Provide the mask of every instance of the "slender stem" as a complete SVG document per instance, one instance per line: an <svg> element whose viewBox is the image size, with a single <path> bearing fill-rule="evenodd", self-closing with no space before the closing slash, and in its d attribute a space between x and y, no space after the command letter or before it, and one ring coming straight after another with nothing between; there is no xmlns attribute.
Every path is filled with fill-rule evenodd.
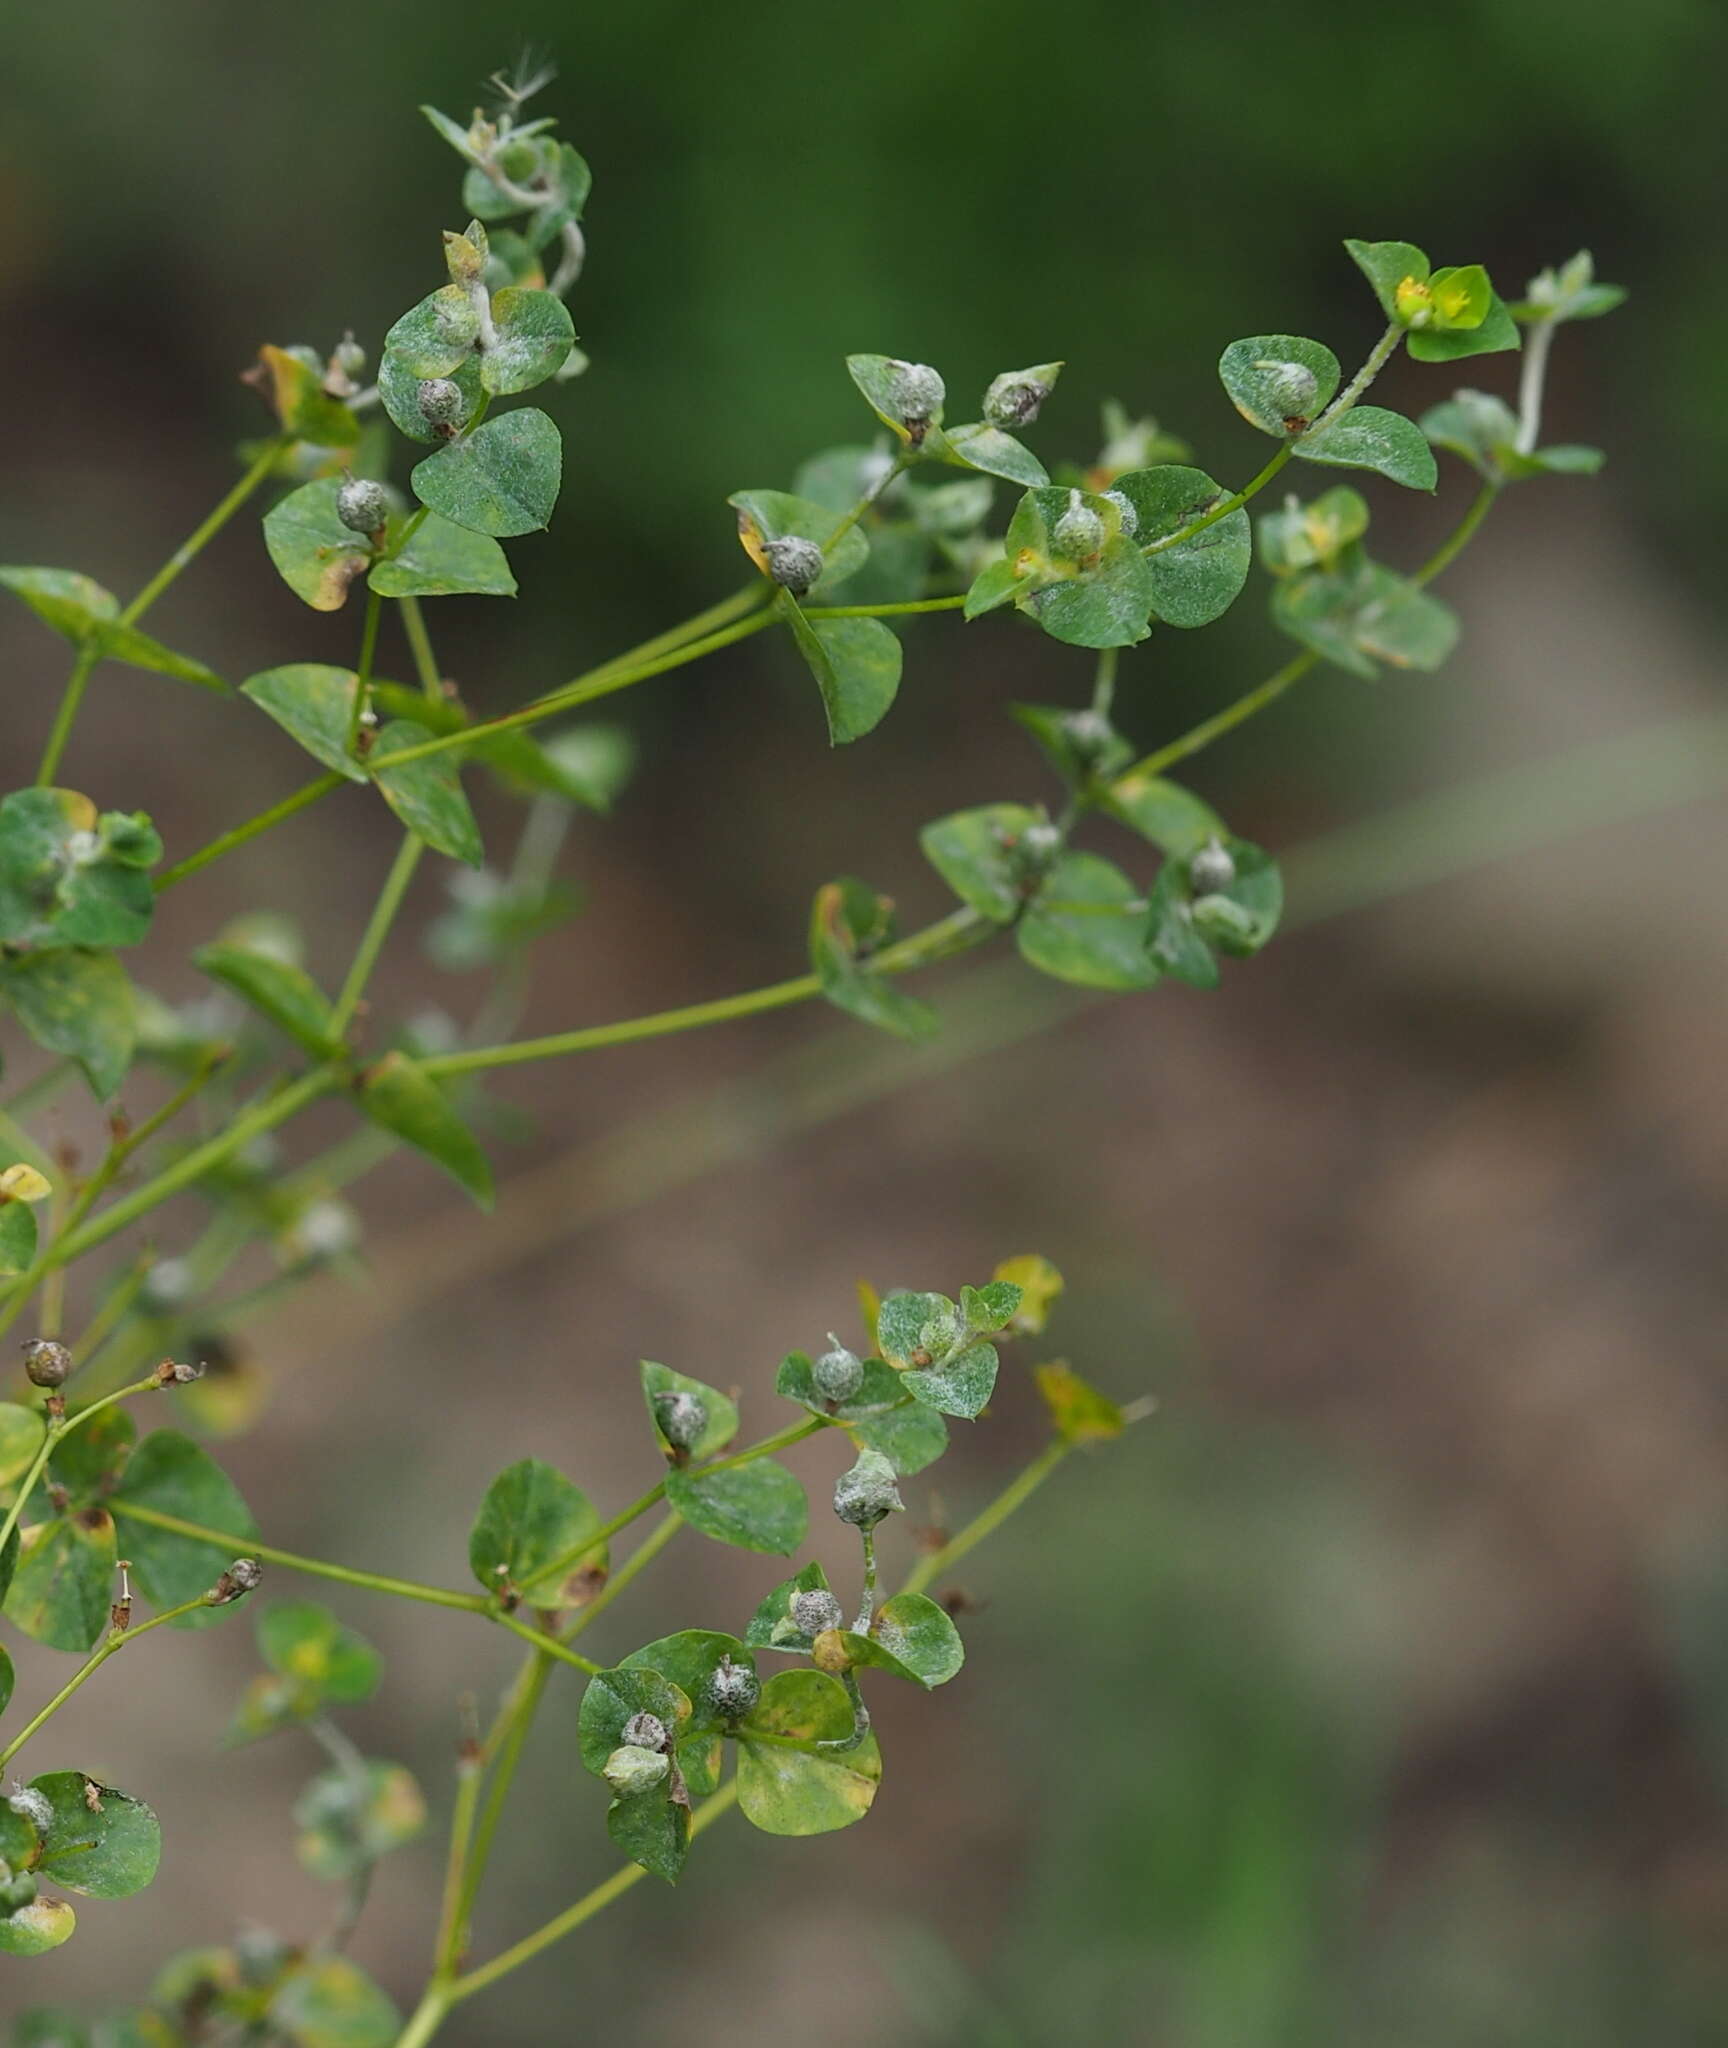
<svg viewBox="0 0 1728 2048"><path fill-rule="evenodd" d="M361 643L347 735L347 753L355 755L367 707L382 611L382 596L369 586L363 621Z"/></svg>
<svg viewBox="0 0 1728 2048"><path fill-rule="evenodd" d="M1175 763L1199 751L1270 704L1318 665L1320 657L1312 651L1301 653L1250 692L1183 735L1144 757L1116 779L1119 784L1156 776Z"/></svg>
<svg viewBox="0 0 1728 2048"><path fill-rule="evenodd" d="M514 1614L495 1608L490 1617L510 1632L536 1647L539 1653L549 1659L567 1663L591 1676L603 1670L604 1666L569 1648L556 1638L550 1638L529 1624L520 1621Z"/></svg>
<svg viewBox="0 0 1728 2048"><path fill-rule="evenodd" d="M57 1420L45 1420L44 1435L30 1466L19 1483L13 1500L0 1526L0 1555L4 1554L6 1546L24 1510L54 1451L64 1439L104 1409L134 1394L158 1390L161 1383L153 1377L116 1390ZM231 1548L234 1538L223 1538L224 1545Z"/></svg>
<svg viewBox="0 0 1728 2048"><path fill-rule="evenodd" d="M287 437L278 437L269 442L254 464L119 615L118 625L132 626L245 502L273 467ZM103 651L99 641L93 639L80 649L67 682L36 778L38 786L48 786L56 773L83 700L88 679Z"/></svg>
<svg viewBox="0 0 1728 2048"><path fill-rule="evenodd" d="M434 1056L422 1062L423 1072L444 1075L485 1070L661 1036L753 1015L805 1001L822 993L821 981L813 974L713 1001L606 1025L589 1027L543 1038ZM881 951L872 964L882 972L906 972L991 937L998 927L968 907Z"/></svg>
<svg viewBox="0 0 1728 2048"><path fill-rule="evenodd" d="M486 1964L456 1979L449 1987L450 2003L461 2001L482 1990L584 1924L648 1874L640 1865L630 1864L620 1869L551 1921ZM698 1836L736 1804L738 1794L735 1780L703 1802L691 1820L691 1836ZM416 2048L431 2036L429 2031L412 2038L408 2032L401 2036L396 2048Z"/></svg>
<svg viewBox="0 0 1728 2048"><path fill-rule="evenodd" d="M962 608L966 601L965 592L927 599L876 604L803 607L804 616L809 619L876 618L947 611Z"/></svg>
<svg viewBox="0 0 1728 2048"><path fill-rule="evenodd" d="M1484 483L1461 521L1451 534L1409 580L1422 587L1444 572L1468 544L1496 501L1501 487L1499 483L1491 480Z"/></svg>
<svg viewBox="0 0 1728 2048"><path fill-rule="evenodd" d="M415 596L405 596L398 600L404 632L409 644L417 676L425 696L434 701L442 701L443 683L419 601Z"/></svg>
<svg viewBox="0 0 1728 2048"><path fill-rule="evenodd" d="M679 1532L684 1525L682 1516L671 1510L648 1534L626 1562L617 1570L589 1603L580 1610L563 1632L566 1643L586 1630L623 1593Z"/></svg>
<svg viewBox="0 0 1728 2048"><path fill-rule="evenodd" d="M154 890L160 894L199 870L308 807L348 780L336 772L328 772L297 790L262 813L223 834L154 878Z"/></svg>
<svg viewBox="0 0 1728 2048"><path fill-rule="evenodd" d="M666 1489L664 1480L578 1545L553 1560L520 1585L518 1591L527 1596L534 1587L563 1578L664 1497ZM697 1469L703 1477L739 1467L788 1447L829 1426L825 1419L811 1416L737 1452L703 1464Z"/></svg>
<svg viewBox="0 0 1728 2048"><path fill-rule="evenodd" d="M1528 455L1535 451L1539 436L1546 374L1556 323L1551 315L1531 323L1525 334L1519 383L1519 417L1514 447L1517 454Z"/></svg>
<svg viewBox="0 0 1728 2048"><path fill-rule="evenodd" d="M136 1259L86 1326L72 1348L75 1369L85 1366L97 1356L110 1335L129 1315L155 1263L153 1254L147 1251Z"/></svg>
<svg viewBox="0 0 1728 2048"><path fill-rule="evenodd" d="M406 834L390 869L335 1006L331 1021L331 1037L341 1040L353 1018L425 849L423 841L413 832Z"/></svg>
<svg viewBox="0 0 1728 2048"><path fill-rule="evenodd" d="M272 471L280 454L292 437L283 434L266 443L256 461L120 614L119 624L133 625L240 509Z"/></svg>
<svg viewBox="0 0 1728 2048"><path fill-rule="evenodd" d="M519 1678L508 1707L485 1804L458 1879L455 1914L440 1944L437 1967L442 1974L453 1976L463 1961L473 1909L508 1799L509 1792L552 1669L552 1657L543 1648L530 1658Z"/></svg>
<svg viewBox="0 0 1728 2048"><path fill-rule="evenodd" d="M755 582L666 631L627 650L574 680L568 688L587 683L616 670L633 667L674 649L703 638L760 608L768 595L763 583Z"/></svg>
<svg viewBox="0 0 1728 2048"><path fill-rule="evenodd" d="M460 748L504 732L519 729L685 665L759 631L774 621L774 612L759 612L723 629L659 657L630 667L603 670L546 696L513 713L464 727L407 748L371 757L368 765L373 773Z"/></svg>
<svg viewBox="0 0 1728 2048"><path fill-rule="evenodd" d="M1283 443L1263 467L1246 485L1173 531L1147 544L1141 551L1148 556L1182 545L1221 521L1254 497L1274 479L1296 451L1297 441L1293 439Z"/></svg>
<svg viewBox="0 0 1728 2048"><path fill-rule="evenodd" d="M438 1587L314 1559L245 1539L246 1553L289 1570L425 1604L484 1614L491 1613L488 1595L478 1591L471 1593ZM238 1540L232 1532L223 1532L117 1496L108 1503L115 1516L157 1528L232 1553Z"/></svg>
<svg viewBox="0 0 1728 2048"><path fill-rule="evenodd" d="M333 1065L317 1068L235 1119L228 1128L175 1161L171 1166L66 1237L54 1247L55 1263L65 1263L83 1255L203 1176L213 1166L249 1145L253 1140L286 1121L335 1085L339 1072Z"/></svg>
<svg viewBox="0 0 1728 2048"><path fill-rule="evenodd" d="M100 657L100 646L92 639L80 649L69 674L39 766L35 782L39 788L51 785L58 769L81 706L90 676Z"/></svg>
<svg viewBox="0 0 1728 2048"><path fill-rule="evenodd" d="M68 1215L64 1229L76 1229L133 1156L197 1097L231 1057L231 1049L223 1045L208 1052L192 1076L144 1121L114 1141L100 1166L83 1189Z"/></svg>
<svg viewBox="0 0 1728 2048"><path fill-rule="evenodd" d="M878 1572L875 1533L871 1527L860 1526L863 1557L863 1589L858 1618L854 1626L854 1632L859 1635L868 1636L874 1619Z"/></svg>
<svg viewBox="0 0 1728 2048"><path fill-rule="evenodd" d="M907 1593L923 1593L932 1582L991 1534L1037 1490L1074 1447L1065 1439L1057 1439L1013 1480L995 1500L941 1548L925 1556L907 1577L900 1590Z"/></svg>
<svg viewBox="0 0 1728 2048"><path fill-rule="evenodd" d="M838 541L845 536L909 466L910 457L907 449L902 446L889 467L840 520L821 545L824 555L831 554Z"/></svg>
<svg viewBox="0 0 1728 2048"><path fill-rule="evenodd" d="M1399 322L1393 322L1387 328L1349 384L1341 391L1297 441L1317 432L1355 405L1364 395L1403 339L1405 330Z"/></svg>
<svg viewBox="0 0 1728 2048"><path fill-rule="evenodd" d="M1100 651L1096 667L1091 708L1094 716L1108 718L1113 708L1117 674L1119 649L1112 647Z"/></svg>
<svg viewBox="0 0 1728 2048"><path fill-rule="evenodd" d="M434 1948L433 1981L449 1977L460 1966L465 1942L464 1885L479 1799L484 1781L483 1761L477 1749L465 1742L458 1763L457 1784L442 1897L439 1925Z"/></svg>
<svg viewBox="0 0 1728 2048"><path fill-rule="evenodd" d="M8 1763L110 1657L138 1637L208 1604L206 1596L202 1595L168 1609L129 1629L112 1631L66 1684L0 1752L0 1768Z"/></svg>

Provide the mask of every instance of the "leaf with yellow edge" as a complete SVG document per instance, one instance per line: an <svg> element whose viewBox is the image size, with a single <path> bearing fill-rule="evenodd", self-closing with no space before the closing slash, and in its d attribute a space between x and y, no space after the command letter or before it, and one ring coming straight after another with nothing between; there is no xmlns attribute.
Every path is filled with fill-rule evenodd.
<svg viewBox="0 0 1728 2048"><path fill-rule="evenodd" d="M1040 1335L1046 1326L1050 1312L1066 1286L1063 1277L1051 1261L1039 1254L1023 1254L1004 1260L995 1267L993 1279L1018 1286L1021 1292L1020 1302L1007 1328L1012 1335Z"/></svg>
<svg viewBox="0 0 1728 2048"><path fill-rule="evenodd" d="M1062 1360L1036 1367L1034 1374L1058 1435L1072 1445L1111 1440L1122 1433L1126 1419L1120 1407L1083 1380Z"/></svg>

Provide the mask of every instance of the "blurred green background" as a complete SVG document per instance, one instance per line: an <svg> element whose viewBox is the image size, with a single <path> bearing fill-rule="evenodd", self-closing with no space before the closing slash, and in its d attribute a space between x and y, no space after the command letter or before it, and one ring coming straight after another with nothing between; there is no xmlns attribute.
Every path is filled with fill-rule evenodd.
<svg viewBox="0 0 1728 2048"><path fill-rule="evenodd" d="M1068 1005L1015 969L952 977L950 1038L915 1056L808 1013L515 1078L542 1121L499 1160L515 1187L484 1226L402 1164L370 1183L375 1271L259 1327L275 1403L230 1463L276 1542L431 1577L458 1577L471 1505L500 1464L535 1451L611 1500L641 1445L630 1366L640 1352L764 1398L778 1354L846 1318L854 1280L953 1288L1006 1253L1040 1248L1069 1275L1057 1346L1115 1393L1159 1395L1157 1419L1050 1490L965 1571L972 1660L949 1694L884 1708L890 1777L866 1827L824 1843L713 1836L675 1899L649 1888L451 2025L457 2046L570 2039L600 2019L614 2044L1146 2042L1160 2048L1686 2048L1727 2037L1728 1417L1721 1390L1728 1157L1720 807L1664 812L1608 758L1570 808L1648 813L1282 942L1221 992ZM7 407L0 553L135 587L218 494L261 414L235 379L262 341L368 341L434 282L458 171L414 104L465 113L520 37L546 44L563 74L543 103L595 167L588 271L572 302L592 372L557 394L567 480L552 534L513 546L523 600L440 608L439 654L477 704L513 705L738 583L728 490L787 483L804 455L867 427L840 358L877 349L937 362L958 398L1004 367L1061 356L1070 366L1032 441L1046 457L1090 454L1103 396L1158 415L1231 482L1263 459L1212 373L1225 341L1268 328L1317 334L1354 362L1378 325L1341 237L1404 237L1517 285L1585 243L1633 302L1557 347L1549 436L1608 448L1603 479L1521 486L1446 585L1467 633L1445 674L1367 686L1329 671L1194 773L1239 829L1280 851L1431 790L1719 708L1725 267L1706 256L1723 193L1721 9L1692 1L1487 0L1443 6L774 6L146 5L69 0L0 17L0 356ZM902 699L880 734L831 757L809 687L765 639L619 700L645 765L615 820L581 828L570 865L591 907L547 952L526 1029L618 1017L796 973L810 889L845 868L896 891L911 923L941 906L915 827L959 804L1044 792L1004 704L1084 695L1084 660L1030 633L933 619L909 634ZM63 1716L68 1754L155 1801L169 1834L163 1883L131 1906L91 1910L75 1946L0 1978L0 2007L136 1998L163 1954L255 1922L303 1931L326 1910L291 1858L294 1744L215 1755L249 1649L242 1628L172 1644ZM110 667L99 675L65 777L108 804L149 807L181 853L303 779L286 741L242 710ZM165 900L154 984L193 994L184 952L256 901L307 920L318 968L341 971L390 851L388 819L344 798ZM287 659L349 661L357 622L299 608L243 519L152 624L232 677ZM513 1938L609 1867L594 1788L574 1766L574 1685L553 1694L480 1938ZM456 1693L492 1694L514 1660L460 1621L340 1602L392 1655L392 1679L356 1732L417 1768L443 1818ZM1161 636L1123 663L1122 720L1151 746L1281 661L1256 587L1215 632ZM767 1583L747 1558L688 1549L660 1565L608 1654L683 1622L733 1626ZM439 1860L432 1838L388 1869L355 1953L401 1996L416 1987ZM23 780L51 716L62 656L21 611L0 618L0 760ZM907 1519L966 1515L1037 1440L1030 1388L1015 1383ZM1414 562L1464 504L1452 465L1436 505L1374 492L1379 553ZM1398 840L1337 843L1299 917L1379 886ZM1463 379L1399 362L1386 402L1417 411L1463 380L1509 390L1511 360L1486 357ZM379 982L379 1005L411 1010L436 990L406 947ZM1518 831L1517 787L1476 822Z"/></svg>

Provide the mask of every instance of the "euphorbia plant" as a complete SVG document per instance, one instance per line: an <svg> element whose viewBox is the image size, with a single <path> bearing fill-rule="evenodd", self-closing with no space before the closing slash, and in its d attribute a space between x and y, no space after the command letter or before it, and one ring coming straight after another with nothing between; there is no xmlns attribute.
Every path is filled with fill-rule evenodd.
<svg viewBox="0 0 1728 2048"><path fill-rule="evenodd" d="M443 236L444 278L369 348L264 347L250 376L272 420L214 513L125 606L81 571L11 566L0 580L75 649L73 668L33 783L0 800L0 1006L52 1058L0 1108L0 1325L22 1338L27 1389L0 1409L0 1593L14 1629L78 1660L63 1686L10 1724L0 1762L33 1773L0 1802L0 1954L24 1958L72 1936L70 1894L122 1898L154 1876L160 1831L145 1800L46 1756L59 1706L143 1634L219 1621L275 1569L459 1610L524 1641L520 1674L430 1802L447 1811L450 1852L411 2018L344 1956L376 1860L424 1826L429 1802L400 1765L360 1755L333 1716L381 1683L371 1645L317 1602L270 1599L256 1616L263 1671L234 1712L233 1740L306 1730L326 1756L299 1809L299 1855L340 1897L327 1928L178 1956L103 2040L425 2043L451 2011L582 1923L644 1873L676 1882L696 1837L732 1809L771 1834L818 1835L862 1818L883 1776L868 1700L877 1684L945 1685L963 1660L942 1577L1076 1448L1116 1437L1131 1414L1058 1362L1035 1368L1050 1443L998 1499L895 1575L878 1572L878 1536L964 1424L1004 1398L999 1347L1040 1337L1062 1281L1044 1259L1022 1255L955 1292L862 1289L849 1331L782 1357L772 1387L793 1418L743 1447L735 1394L662 1363L642 1363L644 1490L608 1509L531 1454L482 1487L467 1544L472 1584L415 1583L270 1547L206 1442L255 1419L253 1380L227 1335L245 1304L225 1279L248 1246L274 1253L279 1293L356 1254L362 1224L342 1191L398 1144L416 1149L488 1204L489 1070L692 1029L821 996L871 1026L919 1037L938 1022L906 977L955 951L1009 938L1032 970L1092 989L1208 988L1274 936L1282 902L1277 860L1165 773L1326 664L1359 677L1441 665L1458 626L1430 589L1510 482L1597 467L1595 450L1539 445L1544 371L1555 329L1618 302L1581 255L1505 305L1479 265L1435 267L1411 244L1349 242L1385 325L1353 377L1321 342L1273 332L1229 343L1219 373L1235 409L1274 445L1249 482L1228 490L1155 424L1106 406L1103 447L1049 471L1026 442L1064 367L1054 361L995 374L971 419L952 421L945 378L917 360L859 353L846 364L875 426L806 462L790 489L742 488L730 498L751 580L701 614L512 710L479 718L437 662L422 603L517 590L504 542L547 526L560 490L559 428L522 394L561 386L585 368L565 301L581 275L588 167L508 81L467 126L426 110L463 162L464 229ZM956 906L905 938L880 892L848 875L815 890L805 975L659 1014L512 1040L529 950L569 912L557 861L573 813L607 810L628 779L624 734L566 715L761 632L778 631L810 672L833 745L868 735L900 689L905 622L943 610L1019 623L1093 656L1087 681L1064 701L1015 708L1040 755L1021 790L929 823L921 845ZM319 772L278 805L169 860L146 814L68 786L87 685L105 660L227 694L209 667L145 634L140 619L222 525L264 494L263 541L289 590L312 609L360 614L354 667L291 659L242 681L235 711L310 755ZM307 971L294 932L262 912L218 931L194 955L216 998L176 1010L135 983L121 957L148 939L155 901L239 845L338 793L387 804L404 830L353 961L333 993ZM1243 592L1257 545L1248 505L1302 463L1433 491L1437 448L1463 457L1479 486L1448 541L1412 573L1368 555L1369 502L1345 482L1282 497L1257 522L1275 622L1301 650L1215 718L1140 753L1114 716L1120 651L1216 620ZM529 1727L547 1699L604 1796L621 1872L498 1955L474 1954L469 1925ZM858 1536L856 1570L835 1586L816 1563L766 1570L745 1610L626 1651L611 1610L640 1572L685 1531L761 1556L795 1560L807 1540L806 1488L776 1453L809 1437L833 1447L832 1509ZM373 1016L368 983L426 855L455 864L450 904L427 934L435 962L492 971L494 992L468 1029ZM1519 348L1524 369L1515 401L1461 389L1414 421L1366 400L1398 350L1430 365ZM109 1108L110 1144L92 1164L32 1136L36 1115L80 1077ZM74 1295L67 1278L182 1192L205 1200L211 1220L187 1241L141 1241ZM528 807L514 855L490 866L462 776L485 773ZM327 1153L289 1164L274 1135L316 1101L349 1104L357 1128ZM91 2040L77 2019L37 2013L20 2040ZM565 1667L584 1676L579 1706L550 1690ZM138 1411L167 1402L176 1413L139 1437ZM607 1662L577 1644L605 1620ZM10 1703L14 1667L0 1647L0 1708ZM142 1068L148 1113L122 1109ZM389 679L399 645L416 683Z"/></svg>

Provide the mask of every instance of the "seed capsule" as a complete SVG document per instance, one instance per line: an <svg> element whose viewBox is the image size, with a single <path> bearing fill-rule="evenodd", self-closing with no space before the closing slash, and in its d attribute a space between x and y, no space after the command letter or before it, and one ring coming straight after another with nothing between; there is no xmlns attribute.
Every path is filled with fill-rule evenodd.
<svg viewBox="0 0 1728 2048"><path fill-rule="evenodd" d="M861 1359L830 1333L831 1349L817 1357L812 1366L812 1379L818 1393L826 1400L837 1403L848 1400L857 1392L863 1381L864 1371Z"/></svg>
<svg viewBox="0 0 1728 2048"><path fill-rule="evenodd" d="M888 392L891 409L905 426L914 430L928 425L940 411L945 401L945 384L939 373L929 365L896 359L891 362Z"/></svg>
<svg viewBox="0 0 1728 2048"><path fill-rule="evenodd" d="M734 1720L750 1712L760 1698L761 1684L754 1670L749 1664L723 1656L703 1688L702 1703L709 1712L723 1719Z"/></svg>
<svg viewBox="0 0 1728 2048"><path fill-rule="evenodd" d="M891 1512L903 1510L904 1504L898 1493L894 1467L881 1453L866 1449L861 1451L856 1463L836 1481L833 1500L835 1514L843 1521L862 1529L872 1528Z"/></svg>
<svg viewBox="0 0 1728 2048"><path fill-rule="evenodd" d="M1256 363L1254 367L1266 372L1265 394L1275 411L1284 419L1307 419L1318 396L1318 381L1313 371L1301 364L1282 360L1267 360Z"/></svg>
<svg viewBox="0 0 1728 2048"><path fill-rule="evenodd" d="M58 1389L70 1376L74 1366L71 1353L64 1345L54 1340L40 1337L27 1341L23 1347L24 1365L27 1376L34 1385L46 1389Z"/></svg>
<svg viewBox="0 0 1728 2048"><path fill-rule="evenodd" d="M1189 862L1188 877L1194 893L1199 896L1211 895L1227 889L1236 879L1237 870L1233 856L1215 836L1196 852Z"/></svg>
<svg viewBox="0 0 1728 2048"><path fill-rule="evenodd" d="M1190 908L1195 929L1206 939L1227 952L1240 953L1252 951L1258 931L1253 915L1229 897L1218 893L1199 897Z"/></svg>
<svg viewBox="0 0 1728 2048"><path fill-rule="evenodd" d="M421 414L429 424L435 427L459 427L465 418L467 410L466 401L460 387L451 380L444 378L422 380L418 385L417 400Z"/></svg>
<svg viewBox="0 0 1728 2048"><path fill-rule="evenodd" d="M342 483L337 495L336 508L339 521L353 531L367 535L377 532L386 522L389 509L388 495L383 485L372 479L354 478Z"/></svg>
<svg viewBox="0 0 1728 2048"><path fill-rule="evenodd" d="M1014 372L1006 372L994 379L983 398L984 419L991 425L1007 431L1035 422L1043 404L1050 394L1050 386L1042 381Z"/></svg>
<svg viewBox="0 0 1728 2048"><path fill-rule="evenodd" d="M624 1745L663 1752L668 1746L668 1731L662 1720L652 1713L640 1711L630 1717L620 1732Z"/></svg>
<svg viewBox="0 0 1728 2048"><path fill-rule="evenodd" d="M611 1752L602 1768L602 1774L616 1796L626 1798L651 1790L666 1780L670 1771L670 1760L662 1750L625 1743Z"/></svg>
<svg viewBox="0 0 1728 2048"><path fill-rule="evenodd" d="M1105 531L1102 519L1085 501L1082 493L1076 488L1070 492L1069 506L1050 531L1051 550L1060 558L1073 563L1084 561L1098 554L1104 543Z"/></svg>
<svg viewBox="0 0 1728 2048"><path fill-rule="evenodd" d="M765 540L762 549L771 576L776 583L800 597L820 581L824 568L824 550L816 543L804 537L788 535Z"/></svg>
<svg viewBox="0 0 1728 2048"><path fill-rule="evenodd" d="M656 1421L667 1442L676 1450L689 1451L698 1443L708 1423L707 1406L699 1397L687 1391L677 1390L656 1395L654 1404Z"/></svg>
<svg viewBox="0 0 1728 2048"><path fill-rule="evenodd" d="M257 1588L263 1577L262 1567L256 1559L242 1557L221 1574L215 1584L204 1597L205 1605L216 1606L231 1604Z"/></svg>
<svg viewBox="0 0 1728 2048"><path fill-rule="evenodd" d="M843 1611L837 1598L830 1591L818 1588L800 1591L792 1596L790 1611L793 1623L803 1634L813 1637L840 1627L843 1619Z"/></svg>

